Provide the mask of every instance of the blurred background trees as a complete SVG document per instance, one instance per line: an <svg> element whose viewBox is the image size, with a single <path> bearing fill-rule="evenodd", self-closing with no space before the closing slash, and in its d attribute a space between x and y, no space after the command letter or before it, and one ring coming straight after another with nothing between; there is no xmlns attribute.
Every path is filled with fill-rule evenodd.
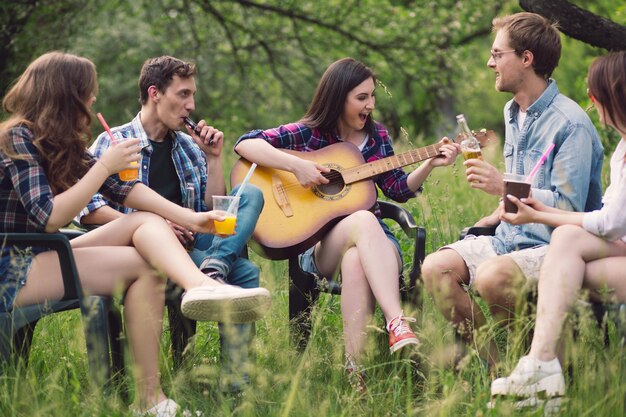
<svg viewBox="0 0 626 417"><path fill-rule="evenodd" d="M350 56L363 61L375 70L381 84L378 90L376 117L388 127L397 142L408 141L414 144L431 143L443 136L455 134L454 114L465 113L472 128L484 127L502 131L502 106L511 96L494 91L494 74L486 65L492 40L491 21L494 16L520 11L540 1L451 0L428 1L420 0L138 0L131 2L120 0L14 0L0 5L0 94L4 94L10 84L32 59L48 50L59 49L91 57L98 67L100 88L95 110L104 113L111 126L130 120L138 110L137 78L142 64L149 57L167 54L196 62L198 69L195 119L203 118L224 131L228 140L233 141L241 134L253 128L266 128L298 119L305 111L320 76L328 64L341 57ZM561 62L554 75L561 91L584 106L589 104L585 92L585 74L591 59L607 51L563 35L564 47ZM626 22L626 2L611 0L569 1L622 27ZM94 135L101 130L94 123Z"/></svg>

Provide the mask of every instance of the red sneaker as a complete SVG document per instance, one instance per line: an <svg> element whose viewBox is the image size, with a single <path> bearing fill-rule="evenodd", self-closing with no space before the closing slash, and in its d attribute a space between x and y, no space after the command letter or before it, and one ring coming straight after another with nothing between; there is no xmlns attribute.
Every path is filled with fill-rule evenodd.
<svg viewBox="0 0 626 417"><path fill-rule="evenodd" d="M405 317L401 314L398 316L391 320L387 326L387 330L389 331L389 340L390 352L393 353L404 347L404 346L412 344L418 346L420 342L412 330L408 322L415 322L415 318Z"/></svg>

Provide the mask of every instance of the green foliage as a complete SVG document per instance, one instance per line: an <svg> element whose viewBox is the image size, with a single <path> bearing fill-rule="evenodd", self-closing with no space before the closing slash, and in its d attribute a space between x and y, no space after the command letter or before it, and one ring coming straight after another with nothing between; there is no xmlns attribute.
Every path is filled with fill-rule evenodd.
<svg viewBox="0 0 626 417"><path fill-rule="evenodd" d="M305 111L318 79L329 63L343 56L352 56L369 64L387 88L378 94L377 118L385 124L395 138L428 143L455 132L454 115L465 112L472 128L492 128L502 133L502 106L511 97L494 91L494 74L486 67L491 41L491 19L496 15L520 11L515 1L477 0L464 1L446 0L437 2L417 1L338 0L312 1L210 1L206 0L104 1L65 0L52 2L13 2L2 5L0 28L10 42L4 46L11 56L0 70L2 89L34 58L49 49L62 49L91 57L99 68L100 92L95 110L103 112L111 125L125 123L139 110L137 80L142 63L149 57L167 54L196 62L198 69L195 119L204 118L224 131L229 143L252 128L266 128L299 119ZM587 65L600 51L564 37L564 48L560 65L555 74L561 91L584 105L587 101L584 81ZM625 21L625 5L606 0L597 0L579 5L621 23ZM608 149L613 149L614 139L604 134ZM94 135L101 131L100 125L94 124Z"/></svg>
<svg viewBox="0 0 626 417"><path fill-rule="evenodd" d="M252 260L260 266L262 283L272 291L273 303L269 315L257 323L254 344L255 365L251 370L251 384L240 401L221 393L219 386L219 355L216 324L200 322L194 346L183 369L174 370L169 352L169 334L166 328L162 343L161 373L165 391L186 408L213 416L443 416L539 416L541 412L516 412L508 402L499 403L495 412L487 409L490 383L494 377L508 373L527 349L535 312L522 301L518 309L520 313L507 331L492 321L478 331L474 345L463 351L455 340L453 329L436 310L429 295L421 294L421 309L409 304L404 305L405 314L418 318L416 328L422 344L418 356L393 356L388 353L387 336L383 330L382 314L377 312L369 328L369 341L364 360L367 374L368 392L362 396L352 390L343 371L343 343L341 330L340 297L323 294L314 309L311 342L300 355L290 346L288 326L288 291L286 262L271 262L252 254ZM37 326L29 368L5 369L0 375L0 415L11 417L31 415L60 416L133 416L129 407L115 395L90 385L79 313L74 311L46 318ZM604 330L600 329L587 308L580 306L566 325L563 350L568 399L559 416L619 416L626 405L626 348L612 318L605 322L609 332L608 345L604 345ZM427 228L430 251L457 238L459 229L491 210L495 201L468 187L458 166L438 170L425 186L425 193L408 206ZM490 371L474 352L486 348L491 340L497 340L501 361Z"/></svg>
<svg viewBox="0 0 626 417"><path fill-rule="evenodd" d="M42 0L37 2L29 0L13 0L0 3L0 95L4 95L7 88L31 60L45 52L55 49L66 49L73 43L75 35L81 31L81 26L90 19L91 11L90 2L83 0Z"/></svg>
<svg viewBox="0 0 626 417"><path fill-rule="evenodd" d="M520 11L515 1L477 0L460 1L360 0L295 1L123 0L63 0L30 2L25 0L0 3L0 31L5 40L0 50L1 91L37 56L52 48L90 56L98 66L100 90L94 110L102 112L112 126L130 120L139 111L137 81L142 63L149 57L167 54L194 61L198 67L195 119L203 118L223 130L231 143L248 129L270 127L297 119L304 113L320 76L330 61L350 55L371 65L386 88L379 88L376 117L390 128L399 151L410 146L409 141L432 143L442 135L454 134L454 114L465 113L472 128L493 128L502 135L502 106L511 97L493 90L494 77L486 65L491 44L490 23L494 15ZM379 313L372 324L367 356L368 394L360 397L351 390L343 374L340 305L337 297L323 296L315 309L312 341L304 354L299 355L289 346L287 273L285 262L270 262L253 255L253 260L261 266L263 284L273 292L273 306L270 315L257 324L256 361L250 388L239 406L219 391L219 356L215 324L201 324L188 367L173 371L168 350L169 333L164 333L161 370L166 391L191 411L203 410L205 415L286 416L332 415L351 416L374 415L436 416L537 415L530 413L517 413L504 403L492 414L486 408L492 376L475 354L469 351L456 372L449 364L456 354L453 331L424 294L420 311L405 305L405 312L417 317L422 349L419 359L389 357ZM79 314L71 312L44 319L38 327L29 368L9 369L0 374L0 415L93 416L132 415L127 404L89 384ZM623 414L626 382L624 347L613 330L608 348L602 344L603 334L585 312L569 327L581 335L576 343L566 337L566 351L571 371L567 379L569 400L562 415L610 416ZM436 170L426 182L423 194L405 205L428 230L427 253L457 239L459 230L494 210L498 199L467 187L460 161L454 166ZM564 37L563 57L554 75L561 91L585 107L590 104L585 93L586 67L601 51ZM479 331L476 348L498 339L503 360L494 373L509 371L524 350L533 319L523 315L506 334L494 322ZM626 24L626 4L612 0L574 2L619 23ZM501 148L485 150L485 158L501 168ZM606 151L612 150L618 138L601 129ZM228 168L236 156L226 155ZM408 250L409 241L400 242ZM93 125L95 135L101 126Z"/></svg>

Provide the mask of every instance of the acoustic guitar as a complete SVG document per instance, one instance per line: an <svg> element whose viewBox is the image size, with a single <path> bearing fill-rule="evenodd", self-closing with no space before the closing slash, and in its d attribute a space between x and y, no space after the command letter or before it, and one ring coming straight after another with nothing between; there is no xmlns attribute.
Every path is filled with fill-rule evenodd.
<svg viewBox="0 0 626 417"><path fill-rule="evenodd" d="M340 142L312 152L303 152L281 149L283 151L330 168L330 172L322 174L329 179L329 183L308 188L302 187L293 173L287 171L258 166L248 181L260 188L264 194L265 203L254 232L251 245L256 252L272 260L286 259L304 251L316 243L341 219L359 210L368 210L374 206L377 196L374 182L368 179L391 170L409 165L435 157L440 154L441 142L370 162L365 162L361 153L357 147L350 143ZM241 157L235 164L231 172L231 186L234 187L242 182L252 164ZM493 131L473 132L482 146L498 140Z"/></svg>

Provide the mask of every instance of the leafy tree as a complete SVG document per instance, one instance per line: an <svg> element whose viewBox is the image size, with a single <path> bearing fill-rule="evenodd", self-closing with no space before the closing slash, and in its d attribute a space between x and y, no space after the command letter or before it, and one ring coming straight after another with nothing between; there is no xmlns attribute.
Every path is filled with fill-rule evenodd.
<svg viewBox="0 0 626 417"><path fill-rule="evenodd" d="M63 49L91 57L98 66L100 89L96 110L103 112L110 124L119 124L131 118L138 110L137 78L143 61L148 57L167 54L194 61L198 65L196 118L203 118L224 130L229 141L251 128L263 128L298 119L305 111L319 77L329 63L344 56L352 56L365 62L375 70L381 83L377 104L377 118L384 122L396 138L405 136L433 143L441 135L454 133L454 114L465 112L472 127L500 128L502 121L502 104L511 97L494 91L492 72L485 66L492 40L491 21L494 16L519 11L519 4L513 1L479 0L458 1L362 0L287 1L283 0L163 0L151 1L21 0L1 5L0 29L5 41L0 52L0 74L0 87L4 89L30 60L49 49ZM589 61L602 51L564 37L564 55L555 75L563 92L584 103L584 74ZM608 0L595 0L580 5L599 15L618 20L625 7Z"/></svg>
<svg viewBox="0 0 626 417"><path fill-rule="evenodd" d="M90 9L88 0L13 0L0 3L0 95L3 96L9 86L31 60L50 49L66 49L89 16Z"/></svg>
<svg viewBox="0 0 626 417"><path fill-rule="evenodd" d="M548 2L537 0L520 0L520 6L524 9L528 11L540 14L551 19L559 22L560 29L567 35L590 45L611 50L622 50L626 49L626 27L620 24L581 8L570 2L565 0L555 0ZM624 11L625 6L621 5L619 8ZM615 2L610 2L613 6Z"/></svg>

